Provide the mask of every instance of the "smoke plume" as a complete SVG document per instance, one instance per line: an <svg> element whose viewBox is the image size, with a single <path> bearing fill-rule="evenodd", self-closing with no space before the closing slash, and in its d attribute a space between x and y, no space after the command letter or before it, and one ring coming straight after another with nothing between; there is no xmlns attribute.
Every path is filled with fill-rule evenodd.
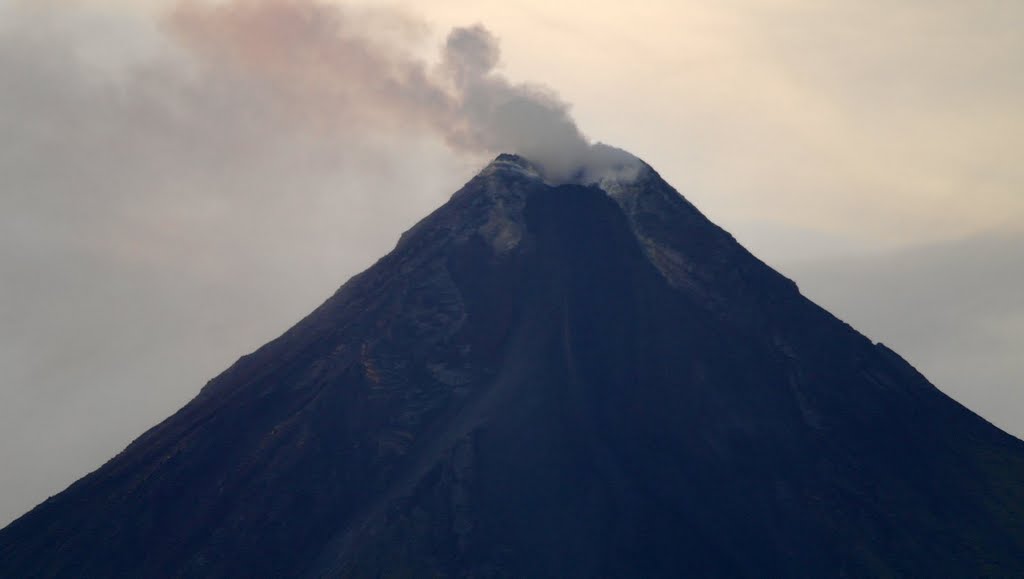
<svg viewBox="0 0 1024 579"><path fill-rule="evenodd" d="M393 247L396 238L477 171L485 153L518 152L547 167L550 180L584 178L592 151L569 116L567 106L549 91L513 84L496 73L500 57L495 39L480 26L461 29L439 39L419 20L397 10L336 5L325 0L150 0L146 2L62 0L0 0L0 405L0 465L0 526L69 484L195 395L199 384L292 324L350 276Z"/></svg>
<svg viewBox="0 0 1024 579"><path fill-rule="evenodd" d="M410 49L425 35L425 24L397 11L360 9L314 0L235 0L225 3L183 2L169 14L170 29L202 66L214 66L242 74L261 90L283 91L291 113L302 117L316 127L337 130L389 131L425 131L440 137L451 147L461 152L488 154L511 152L523 155L541 167L547 179L556 182L598 180L610 170L634 163L633 157L592 146L572 118L568 105L551 90L539 85L513 83L496 71L500 61L499 41L483 25L455 28L447 35L439 61L431 66Z"/></svg>

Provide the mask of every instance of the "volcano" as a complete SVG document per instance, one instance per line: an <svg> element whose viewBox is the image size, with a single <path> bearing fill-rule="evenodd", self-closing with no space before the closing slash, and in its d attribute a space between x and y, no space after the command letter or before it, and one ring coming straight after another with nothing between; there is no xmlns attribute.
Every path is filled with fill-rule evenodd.
<svg viewBox="0 0 1024 579"><path fill-rule="evenodd" d="M210 381L188 405L138 438L115 458L0 531L0 577L334 577L1024 576L1024 445L947 397L892 350L871 341L801 295L796 285L757 259L641 162L588 184L553 184L533 162L502 154L433 213L403 235L393 251L348 282L300 323Z"/></svg>

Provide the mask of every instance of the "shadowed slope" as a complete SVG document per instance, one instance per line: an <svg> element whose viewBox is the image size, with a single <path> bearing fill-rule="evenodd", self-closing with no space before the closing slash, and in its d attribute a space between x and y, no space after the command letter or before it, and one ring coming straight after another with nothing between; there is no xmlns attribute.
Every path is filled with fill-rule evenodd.
<svg viewBox="0 0 1024 579"><path fill-rule="evenodd" d="M873 343L801 296L793 283L763 265L644 166L637 178L591 186L549 186L519 157L501 156L440 209L404 235L394 251L352 281L297 326L212 380L195 400L96 471L0 532L0 576L633 576L1012 575L1024 572L1024 446L948 399L888 348Z"/></svg>

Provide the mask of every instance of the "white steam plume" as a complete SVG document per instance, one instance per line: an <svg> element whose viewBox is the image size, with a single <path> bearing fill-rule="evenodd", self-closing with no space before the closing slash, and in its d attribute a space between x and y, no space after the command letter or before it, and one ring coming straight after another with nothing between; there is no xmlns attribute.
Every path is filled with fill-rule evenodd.
<svg viewBox="0 0 1024 579"><path fill-rule="evenodd" d="M447 38L439 65L431 67L407 48L423 34L423 24L406 15L391 11L366 11L317 0L235 0L224 3L182 2L170 14L171 29L203 63L237 70L263 87L285 92L293 113L312 121L315 126L346 130L397 131L419 130L434 133L455 149L473 153L517 152L540 166L549 181L597 181L610 170L637 162L631 156L594 148L577 127L566 104L553 91L539 85L514 84L495 70L501 58L497 39L481 25L452 29Z"/></svg>

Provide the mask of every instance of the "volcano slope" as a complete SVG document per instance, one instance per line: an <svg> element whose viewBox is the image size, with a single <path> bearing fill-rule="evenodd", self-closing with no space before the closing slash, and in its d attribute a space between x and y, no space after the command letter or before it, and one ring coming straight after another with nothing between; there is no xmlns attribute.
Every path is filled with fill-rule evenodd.
<svg viewBox="0 0 1024 579"><path fill-rule="evenodd" d="M755 258L666 184L650 167L591 185L549 185L526 159L503 154L432 214L402 236L396 248L282 336L242 359L206 385L193 401L139 438L114 459L0 531L0 577L312 576L324 577L1024 576L1024 445L944 395L894 352L869 340L804 297L793 283Z"/></svg>

